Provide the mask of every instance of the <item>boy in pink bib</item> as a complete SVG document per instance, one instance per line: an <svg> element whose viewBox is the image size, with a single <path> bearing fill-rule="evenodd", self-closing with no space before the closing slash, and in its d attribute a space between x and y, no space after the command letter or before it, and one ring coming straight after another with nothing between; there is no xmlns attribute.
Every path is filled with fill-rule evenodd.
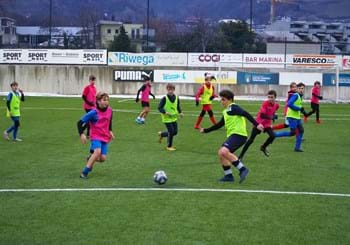
<svg viewBox="0 0 350 245"><path fill-rule="evenodd" d="M84 133L84 129L87 123L90 127L90 135L91 143L90 152L91 154L88 158L86 165L80 175L80 177L86 179L88 175L92 170L93 166L96 161L101 162L105 161L108 150L108 145L111 140L114 139L114 135L112 131L112 109L109 105L109 97L107 93L99 92L96 96L96 103L97 107L93 109L86 114L78 121L77 126L81 141L84 145L87 141L87 137Z"/></svg>

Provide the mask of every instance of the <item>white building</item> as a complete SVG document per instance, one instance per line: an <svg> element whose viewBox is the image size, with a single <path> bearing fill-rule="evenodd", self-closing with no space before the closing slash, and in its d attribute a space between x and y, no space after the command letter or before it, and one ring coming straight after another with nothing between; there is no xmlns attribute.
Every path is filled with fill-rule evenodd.
<svg viewBox="0 0 350 245"><path fill-rule="evenodd" d="M15 20L7 17L0 17L0 47L15 47L17 44L16 25L16 24Z"/></svg>

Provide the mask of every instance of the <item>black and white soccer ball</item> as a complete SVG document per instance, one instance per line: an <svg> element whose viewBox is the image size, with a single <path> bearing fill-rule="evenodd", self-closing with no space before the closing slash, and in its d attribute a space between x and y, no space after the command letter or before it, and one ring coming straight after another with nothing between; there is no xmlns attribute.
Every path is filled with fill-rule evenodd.
<svg viewBox="0 0 350 245"><path fill-rule="evenodd" d="M159 184L160 185L165 184L167 182L167 178L168 180L166 173L162 170L158 170L160 171L156 171L154 174L153 178L155 183Z"/></svg>

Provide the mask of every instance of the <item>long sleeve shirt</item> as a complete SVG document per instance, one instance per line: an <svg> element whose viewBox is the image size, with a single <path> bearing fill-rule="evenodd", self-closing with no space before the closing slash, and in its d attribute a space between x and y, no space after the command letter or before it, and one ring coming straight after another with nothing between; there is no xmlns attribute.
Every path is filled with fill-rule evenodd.
<svg viewBox="0 0 350 245"><path fill-rule="evenodd" d="M248 119L255 127L258 126L258 122L254 119L252 115L239 106L235 104L232 104L227 110L227 114L231 116L238 115L238 116L242 116ZM223 115L221 119L217 124L216 124L210 127L211 128L204 129L204 133L207 133L218 129L224 126L225 125L225 121Z"/></svg>
<svg viewBox="0 0 350 245"><path fill-rule="evenodd" d="M159 112L164 114L165 113L167 112L164 109L164 108L166 101L166 97L164 96L161 100L158 107ZM176 95L166 95L171 102L173 103L175 101L176 97ZM182 109L180 104L180 100L178 97L177 109L179 113L182 113Z"/></svg>

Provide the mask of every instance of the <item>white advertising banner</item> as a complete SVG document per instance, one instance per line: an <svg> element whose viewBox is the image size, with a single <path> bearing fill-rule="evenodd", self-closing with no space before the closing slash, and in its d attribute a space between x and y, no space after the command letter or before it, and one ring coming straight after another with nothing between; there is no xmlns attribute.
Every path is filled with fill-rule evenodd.
<svg viewBox="0 0 350 245"><path fill-rule="evenodd" d="M204 83L204 72L208 72L212 74L217 78L216 82L212 80L212 83L216 83L235 84L237 83L237 72L233 71L198 71L178 70L154 70L154 82L158 83Z"/></svg>
<svg viewBox="0 0 350 245"><path fill-rule="evenodd" d="M56 49L9 49L7 50L0 50L0 63L10 63L33 64L67 64L90 65L107 65L107 50L78 50Z"/></svg>
<svg viewBox="0 0 350 245"><path fill-rule="evenodd" d="M25 63L24 60L25 54L24 56L24 51L21 49L3 49L1 55L0 63Z"/></svg>
<svg viewBox="0 0 350 245"><path fill-rule="evenodd" d="M117 52L108 52L108 65L123 66L187 66L187 53L139 53Z"/></svg>
<svg viewBox="0 0 350 245"><path fill-rule="evenodd" d="M286 59L287 67L289 66L298 67L306 67L325 68L332 68L336 66L337 65L341 65L341 56L333 55L320 55L300 54L289 54L291 55L287 55Z"/></svg>
<svg viewBox="0 0 350 245"><path fill-rule="evenodd" d="M343 56L342 59L342 69L347 70L349 70L350 68L350 56Z"/></svg>
<svg viewBox="0 0 350 245"><path fill-rule="evenodd" d="M285 59L283 54L244 54L243 59L243 67L255 68L259 67L264 68L284 68Z"/></svg>
<svg viewBox="0 0 350 245"><path fill-rule="evenodd" d="M291 82L295 82L297 83L301 82L305 84L307 86L313 86L313 85L315 81L320 81L322 84L322 73L311 73L289 72L280 72L279 75L279 85L290 85Z"/></svg>
<svg viewBox="0 0 350 245"><path fill-rule="evenodd" d="M188 53L188 66L195 67L242 67L243 55L243 54L220 53L219 53Z"/></svg>

